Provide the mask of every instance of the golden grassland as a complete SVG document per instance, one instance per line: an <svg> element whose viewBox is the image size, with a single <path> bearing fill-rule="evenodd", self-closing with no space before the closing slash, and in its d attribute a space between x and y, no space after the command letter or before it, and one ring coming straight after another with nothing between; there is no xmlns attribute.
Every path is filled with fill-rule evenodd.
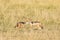
<svg viewBox="0 0 60 40"><path fill-rule="evenodd" d="M0 40L60 40L60 0L0 0ZM14 28L18 21L19 23L21 21L39 21L44 25L44 29L36 30L34 28L30 28L30 25L25 25L25 27L20 29L21 28ZM27 20L27 19L31 19L32 20Z"/></svg>

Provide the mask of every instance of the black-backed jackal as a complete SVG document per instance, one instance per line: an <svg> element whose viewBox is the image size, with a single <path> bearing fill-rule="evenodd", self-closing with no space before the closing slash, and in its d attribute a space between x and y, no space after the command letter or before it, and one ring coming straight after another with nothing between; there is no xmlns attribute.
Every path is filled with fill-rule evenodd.
<svg viewBox="0 0 60 40"><path fill-rule="evenodd" d="M33 27L36 27L40 29L43 29L43 25L38 21L32 21L31 23L30 21L30 25Z"/></svg>
<svg viewBox="0 0 60 40"><path fill-rule="evenodd" d="M14 26L20 28L24 27L25 22L18 22L16 26Z"/></svg>

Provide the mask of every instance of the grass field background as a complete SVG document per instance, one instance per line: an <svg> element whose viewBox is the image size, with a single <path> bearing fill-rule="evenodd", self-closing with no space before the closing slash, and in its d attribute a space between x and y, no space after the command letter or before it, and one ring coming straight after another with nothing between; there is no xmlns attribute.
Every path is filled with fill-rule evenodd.
<svg viewBox="0 0 60 40"><path fill-rule="evenodd" d="M60 40L60 0L0 0L0 40ZM43 24L44 28L45 29L38 30L34 30L34 29L29 27L29 25L25 25L25 27L20 29L21 28L14 28L18 21L19 23L21 21L39 21ZM30 19L32 20L27 20Z"/></svg>

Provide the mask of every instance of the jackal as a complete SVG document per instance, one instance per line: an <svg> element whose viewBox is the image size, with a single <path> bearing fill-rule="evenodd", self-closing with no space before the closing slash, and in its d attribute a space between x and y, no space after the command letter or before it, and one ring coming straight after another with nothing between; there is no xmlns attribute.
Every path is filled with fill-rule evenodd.
<svg viewBox="0 0 60 40"><path fill-rule="evenodd" d="M43 27L42 23L41 23L38 21L33 21L31 22L30 23L30 24L32 27L35 26L41 29L43 29Z"/></svg>
<svg viewBox="0 0 60 40"><path fill-rule="evenodd" d="M24 27L25 22L18 22L16 26L14 27L19 27L20 28Z"/></svg>

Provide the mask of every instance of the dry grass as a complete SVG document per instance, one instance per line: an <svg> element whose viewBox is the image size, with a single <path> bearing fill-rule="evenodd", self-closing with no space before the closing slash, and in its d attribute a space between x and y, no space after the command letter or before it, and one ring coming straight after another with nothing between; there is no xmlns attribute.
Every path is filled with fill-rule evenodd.
<svg viewBox="0 0 60 40"><path fill-rule="evenodd" d="M0 0L0 40L60 40L60 0ZM31 25L25 25L25 27L20 29L18 28L14 28L14 26L15 26L17 22L22 21L34 21L37 20L41 22L44 26L44 29L39 30L38 28L38 30L33 28L28 27ZM25 18L28 18L32 20L28 20Z"/></svg>

